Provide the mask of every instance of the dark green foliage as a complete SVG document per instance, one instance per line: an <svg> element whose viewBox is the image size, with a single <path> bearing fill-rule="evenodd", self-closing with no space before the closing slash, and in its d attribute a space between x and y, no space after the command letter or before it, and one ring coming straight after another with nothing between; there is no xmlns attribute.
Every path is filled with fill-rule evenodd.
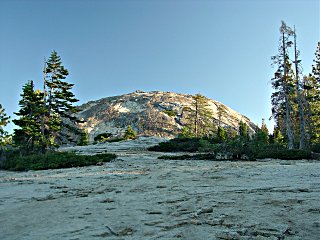
<svg viewBox="0 0 320 240"><path fill-rule="evenodd" d="M133 130L131 126L129 125L126 130L123 138L126 140L132 139L136 139L137 135L137 133Z"/></svg>
<svg viewBox="0 0 320 240"><path fill-rule="evenodd" d="M225 128L219 126L217 132L217 136L220 142L225 142L227 139L227 133L225 129Z"/></svg>
<svg viewBox="0 0 320 240"><path fill-rule="evenodd" d="M124 138L113 138L112 139L108 139L105 141L111 143L114 142L119 142L127 140Z"/></svg>
<svg viewBox="0 0 320 240"><path fill-rule="evenodd" d="M242 141L248 141L249 139L248 127L247 124L242 121L240 121L239 126L239 135Z"/></svg>
<svg viewBox="0 0 320 240"><path fill-rule="evenodd" d="M162 142L155 146L148 148L149 151L168 152L197 152L200 146L199 140L200 142L200 138L175 138L166 142Z"/></svg>
<svg viewBox="0 0 320 240"><path fill-rule="evenodd" d="M61 58L57 54L57 52L53 51L48 61L45 62L44 75L43 91L35 90L33 81L29 81L23 87L20 101L19 102L20 110L15 114L19 117L13 121L19 128L14 130L13 142L20 147L21 153L25 154L44 153L52 150L59 145L72 141L74 142L74 137L81 133L76 126L77 119L73 115L78 111L73 104L78 101L71 91L73 85L64 81L68 74L68 70L62 66Z"/></svg>
<svg viewBox="0 0 320 240"><path fill-rule="evenodd" d="M173 159L171 160L180 159L215 159L214 156L219 153L225 153L231 155L234 160L246 158L251 161L260 158L267 158L292 159L292 160L299 159L311 159L311 152L304 150L290 150L286 148L286 146L276 143L271 144L265 142L265 137L261 141L257 141L255 135L252 140L244 140L239 136L236 137L225 142L217 142L217 139L189 138L181 138L171 139L170 141L161 143L148 149L149 151L170 152L209 152L206 154L192 155L172 156L163 156L159 159ZM320 151L320 147L316 148Z"/></svg>
<svg viewBox="0 0 320 240"><path fill-rule="evenodd" d="M105 141L113 135L110 133L105 132L105 133L98 134L95 138L94 136L94 141L97 142Z"/></svg>
<svg viewBox="0 0 320 240"><path fill-rule="evenodd" d="M222 150L222 144L218 144L220 143L214 141L214 139L210 139L210 141L207 139L200 139L199 142L199 146L198 151L201 152L221 152Z"/></svg>
<svg viewBox="0 0 320 240"><path fill-rule="evenodd" d="M81 133L74 126L77 121L73 114L78 111L74 104L79 101L71 91L74 85L64 81L69 74L68 70L62 65L62 62L56 51L53 51L50 56L50 57L46 63L45 74L45 83L44 81L45 89L45 97L44 101L46 106L46 112L43 117L45 123L44 125L45 129L44 134L46 139L53 138L55 143L61 144L61 143L65 142L65 139L72 140L71 136L75 134L77 135Z"/></svg>
<svg viewBox="0 0 320 240"><path fill-rule="evenodd" d="M5 110L0 103L0 161L3 160L7 159L6 158L5 150L7 145L10 143L10 138L7 132L7 131L4 130L4 128L9 122L10 117L6 115Z"/></svg>
<svg viewBox="0 0 320 240"><path fill-rule="evenodd" d="M208 102L208 99L204 96L200 94L196 94L196 95L192 97L193 100L191 109L190 107L188 107L184 108L184 112L187 114L187 118L186 116L187 121L185 125L188 129L192 136L197 137L202 137L211 135L215 131L215 127L213 123L213 113Z"/></svg>
<svg viewBox="0 0 320 240"><path fill-rule="evenodd" d="M288 160L292 160L307 159L311 159L311 151L305 150L296 149L278 148L270 147L270 146L263 149L258 149L260 150L256 152L255 156L257 159L270 158Z"/></svg>
<svg viewBox="0 0 320 240"><path fill-rule="evenodd" d="M37 170L54 169L66 168L87 166L96 164L99 162L108 162L116 158L116 154L108 154L86 155L78 155L74 153L62 152L57 152L53 153L49 153L42 155L32 155L24 156L12 155L4 161L0 163L0 169L15 171Z"/></svg>
<svg viewBox="0 0 320 240"><path fill-rule="evenodd" d="M304 92L306 103L306 110L307 140L313 144L320 144L320 43L319 41L315 55L314 63L312 66L312 73L304 77Z"/></svg>
<svg viewBox="0 0 320 240"><path fill-rule="evenodd" d="M277 128L275 128L273 132L273 133L274 134L269 137L270 141L270 143L279 144L284 146L284 142L285 143L283 135L282 135L280 130Z"/></svg>
<svg viewBox="0 0 320 240"><path fill-rule="evenodd" d="M312 151L316 153L320 153L320 143L315 144L311 145L311 151Z"/></svg>
<svg viewBox="0 0 320 240"><path fill-rule="evenodd" d="M169 116L171 117L175 117L176 116L176 112L175 112L172 110L164 110L163 112Z"/></svg>
<svg viewBox="0 0 320 240"><path fill-rule="evenodd" d="M20 101L19 102L20 110L15 114L19 117L12 121L20 128L14 130L13 140L16 145L20 146L20 148L24 154L28 154L31 152L38 152L44 140L41 134L41 117L44 112L43 103L43 94L39 91L35 91L33 81L28 81L23 87Z"/></svg>
<svg viewBox="0 0 320 240"><path fill-rule="evenodd" d="M80 132L80 138L78 142L78 145L81 146L85 146L89 144L89 140L88 133L86 131L82 130Z"/></svg>
<svg viewBox="0 0 320 240"><path fill-rule="evenodd" d="M5 110L0 103L0 141L1 143L3 138L4 140L4 138L7 134L7 132L3 129L10 121L9 122L10 117L6 115Z"/></svg>
<svg viewBox="0 0 320 240"><path fill-rule="evenodd" d="M158 157L158 159L171 160L215 160L216 158L215 154L209 153L205 154L200 154L190 155L186 154L182 155L165 155Z"/></svg>
<svg viewBox="0 0 320 240"><path fill-rule="evenodd" d="M193 134L189 127L185 126L181 129L183 130L181 132L178 136L178 138L192 138L193 136Z"/></svg>

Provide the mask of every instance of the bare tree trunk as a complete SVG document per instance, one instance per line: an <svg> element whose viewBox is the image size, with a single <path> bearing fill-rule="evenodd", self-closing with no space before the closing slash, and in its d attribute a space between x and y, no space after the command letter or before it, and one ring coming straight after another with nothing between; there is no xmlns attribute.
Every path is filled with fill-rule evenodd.
<svg viewBox="0 0 320 240"><path fill-rule="evenodd" d="M284 67L284 75L285 93L285 97L286 115L286 128L288 140L288 147L289 149L293 149L294 148L293 141L293 135L291 127L290 114L290 106L288 92L288 88L287 77L288 73L286 59L286 53L285 36L283 31L282 36L282 44L284 63L283 61Z"/></svg>
<svg viewBox="0 0 320 240"><path fill-rule="evenodd" d="M308 131L306 131L305 138L306 143L307 143L309 146L311 137L312 129L312 124L311 120L312 114L310 110L310 107L308 103L306 103L306 122L305 120L306 126Z"/></svg>
<svg viewBox="0 0 320 240"><path fill-rule="evenodd" d="M297 98L299 115L300 125L299 123L300 129L300 142L299 147L300 149L304 149L307 147L306 144L305 139L306 141L305 126L305 118L302 100L302 97L301 92L299 87L300 85L299 77L298 60L298 56L296 40L296 31L294 26L294 44L295 62L294 60L295 66L295 72L296 90Z"/></svg>
<svg viewBox="0 0 320 240"><path fill-rule="evenodd" d="M195 114L195 118L194 122L195 120L194 124L195 124L194 126L195 136L198 137L198 101L196 98L196 102L195 105L196 103Z"/></svg>
<svg viewBox="0 0 320 240"><path fill-rule="evenodd" d="M44 59L44 69L43 88L43 110L41 124L41 129L42 141L41 152L44 153L45 153L45 151L46 145L44 141L45 141L45 124L46 110L45 112L46 106L46 59Z"/></svg>

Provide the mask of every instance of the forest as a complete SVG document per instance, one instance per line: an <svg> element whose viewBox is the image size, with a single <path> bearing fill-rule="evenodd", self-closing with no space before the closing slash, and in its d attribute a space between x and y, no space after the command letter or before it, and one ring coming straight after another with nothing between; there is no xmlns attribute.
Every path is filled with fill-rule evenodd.
<svg viewBox="0 0 320 240"><path fill-rule="evenodd" d="M224 109L218 108L219 121L213 121L212 112L208 106L207 98L199 94L193 96L193 107L184 109L188 114L188 120L181 132L176 138L149 149L153 151L175 152L180 151L201 153L200 158L216 158L223 155L227 159L235 159L250 160L261 158L299 159L317 157L320 152L320 41L315 52L314 62L311 73L304 73L297 39L298 33L295 29L282 22L279 31L278 53L271 57L272 65L275 70L271 83L274 91L271 96L272 110L272 117L275 122L274 130L270 134L263 119L260 127L256 127L253 132L249 131L247 124L239 122L239 128L235 130L222 125L220 120L225 114ZM58 147L68 143L79 145L88 145L88 133L77 127L81 121L75 117L78 110L75 105L78 101L73 92L73 84L67 82L68 70L63 66L61 58L56 51L52 51L50 57L44 61L43 70L43 83L42 90L37 89L32 80L27 81L23 87L19 104L19 111L15 113L16 118L12 120L16 127L11 135L4 129L11 120L0 103L0 168L14 170L41 169L88 165L113 160L116 156L112 154L106 154L94 157L83 157L57 152ZM135 139L137 134L129 125L126 133L120 140ZM77 158L79 162L71 160ZM102 140L108 140L108 136Z"/></svg>

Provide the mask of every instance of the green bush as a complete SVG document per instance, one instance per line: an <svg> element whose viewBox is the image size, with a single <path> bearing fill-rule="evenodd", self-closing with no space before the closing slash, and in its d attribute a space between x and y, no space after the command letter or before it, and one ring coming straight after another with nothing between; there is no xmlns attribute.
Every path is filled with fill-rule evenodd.
<svg viewBox="0 0 320 240"><path fill-rule="evenodd" d="M320 144L313 144L311 147L311 151L312 151L316 153L320 153Z"/></svg>
<svg viewBox="0 0 320 240"><path fill-rule="evenodd" d="M83 130L81 130L80 135L80 139L78 141L77 145L81 146L85 146L89 144L89 137L87 132Z"/></svg>
<svg viewBox="0 0 320 240"><path fill-rule="evenodd" d="M112 143L113 142L117 142L124 141L127 139L123 138L114 138L106 140L106 142Z"/></svg>
<svg viewBox="0 0 320 240"><path fill-rule="evenodd" d="M98 164L96 163L101 162L108 162L116 158L116 154L108 154L86 155L78 155L74 153L64 152L55 152L53 153L49 153L42 155L16 156L12 158L8 158L8 159L0 163L0 169L16 171L39 170L64 168L79 167Z"/></svg>
<svg viewBox="0 0 320 240"><path fill-rule="evenodd" d="M176 115L176 113L172 110L164 110L163 112L166 114L171 117L175 117Z"/></svg>
<svg viewBox="0 0 320 240"><path fill-rule="evenodd" d="M133 130L131 126L129 125L126 130L123 138L126 140L132 139L136 139L137 135L137 133Z"/></svg>
<svg viewBox="0 0 320 240"><path fill-rule="evenodd" d="M263 149L259 149L261 150L255 154L255 157L259 159L268 158L280 159L287 160L293 160L306 159L310 159L311 157L311 152L307 150L291 149L291 150L284 148L277 148L267 147Z"/></svg>
<svg viewBox="0 0 320 240"><path fill-rule="evenodd" d="M222 144L213 143L209 142L209 140L204 139L200 139L199 142L199 146L198 150L201 152L218 152L222 151Z"/></svg>
<svg viewBox="0 0 320 240"><path fill-rule="evenodd" d="M278 143L268 144L261 144L260 142L245 140L241 139L241 137L237 137L224 143L217 143L217 138L176 138L166 142L161 142L159 145L148 148L149 151L170 152L203 152L226 153L231 154L233 159L241 159L244 155L247 159L254 160L254 159L271 158L288 160L307 159L312 159L311 151L307 150L300 150L296 149L292 150L289 150L282 145ZM182 155L184 157L178 156L174 156L168 159L193 159L195 158ZM315 152L320 151L320 146L316 146L311 150ZM165 155L161 160L166 158Z"/></svg>
<svg viewBox="0 0 320 240"><path fill-rule="evenodd" d="M98 134L95 138L94 136L94 141L97 142L105 141L113 135L110 133L106 133L108 132L100 134Z"/></svg>
<svg viewBox="0 0 320 240"><path fill-rule="evenodd" d="M214 154L209 153L207 154L200 154L190 155L186 154L182 155L165 155L158 157L158 159L171 160L214 160L216 159Z"/></svg>
<svg viewBox="0 0 320 240"><path fill-rule="evenodd" d="M201 140L198 138L175 138L166 142L162 142L155 146L148 148L149 151L168 152L194 152L198 151L198 150L200 146L199 141Z"/></svg>

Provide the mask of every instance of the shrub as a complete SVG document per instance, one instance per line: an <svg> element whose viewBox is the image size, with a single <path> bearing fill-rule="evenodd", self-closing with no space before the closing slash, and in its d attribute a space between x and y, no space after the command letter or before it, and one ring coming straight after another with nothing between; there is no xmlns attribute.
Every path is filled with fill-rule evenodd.
<svg viewBox="0 0 320 240"><path fill-rule="evenodd" d="M127 140L132 139L136 139L137 133L133 130L131 126L129 125L127 128L126 132L125 130L124 139Z"/></svg>
<svg viewBox="0 0 320 240"><path fill-rule="evenodd" d="M37 155L21 156L8 159L0 163L0 169L16 171L37 170L54 169L75 167L79 167L98 164L96 163L101 162L108 162L116 158L116 154L108 154L86 155L78 155L74 153L64 152L56 152L52 153L48 153L43 155Z"/></svg>
<svg viewBox="0 0 320 240"><path fill-rule="evenodd" d="M178 138L172 139L167 142L161 142L159 145L148 148L149 151L170 152L205 152L224 153L231 154L233 159L241 159L245 158L250 160L266 158L272 158L288 160L308 159L312 158L311 151L307 150L299 150L297 149L289 150L282 145L278 143L268 144L262 144L258 142L252 141L244 140L240 137L235 137L237 138L232 139L225 143L217 143L217 138ZM190 159L194 159L193 157L189 157L182 155L184 157L178 156L174 156L168 159ZM320 150L320 148L314 147L314 152ZM165 157L160 159L166 159L166 155Z"/></svg>
<svg viewBox="0 0 320 240"><path fill-rule="evenodd" d="M172 110L164 110L163 112L166 114L171 117L175 117L176 115L176 113Z"/></svg>
<svg viewBox="0 0 320 240"><path fill-rule="evenodd" d="M83 130L81 130L80 135L80 140L79 138L78 145L81 146L85 146L89 144L89 137L87 132Z"/></svg>
<svg viewBox="0 0 320 240"><path fill-rule="evenodd" d="M316 153L320 153L320 144L313 144L311 147L311 151L312 151Z"/></svg>
<svg viewBox="0 0 320 240"><path fill-rule="evenodd" d="M186 127L188 126L183 126L183 127L180 134L179 133L178 138L193 138L194 136L194 135L190 129L191 128Z"/></svg>
<svg viewBox="0 0 320 240"><path fill-rule="evenodd" d="M207 154L202 154L188 155L189 154L182 155L165 155L158 157L158 159L171 160L215 160L216 158L214 154L209 153Z"/></svg>
<svg viewBox="0 0 320 240"><path fill-rule="evenodd" d="M149 151L168 152L182 152L180 151L187 152L194 152L198 151L200 145L199 142L200 139L198 138L175 138L166 142L162 142L155 146L148 148Z"/></svg>
<svg viewBox="0 0 320 240"><path fill-rule="evenodd" d="M112 143L113 142L118 142L126 140L125 138L114 138L106 140L106 142Z"/></svg>
<svg viewBox="0 0 320 240"><path fill-rule="evenodd" d="M268 146L263 149L260 149L260 151L256 153L255 152L255 157L259 159L266 158L270 158L288 160L293 160L306 159L310 159L311 157L311 152L307 150L291 149L291 150L284 148L277 146L279 147L275 147L271 145L272 146Z"/></svg>
<svg viewBox="0 0 320 240"><path fill-rule="evenodd" d="M220 152L222 150L222 146L221 144L211 143L207 140L205 139L200 139L199 142L199 149L197 149L201 152Z"/></svg>
<svg viewBox="0 0 320 240"><path fill-rule="evenodd" d="M113 135L110 133L104 132L106 133L98 134L95 138L94 136L94 141L98 142L105 141Z"/></svg>

